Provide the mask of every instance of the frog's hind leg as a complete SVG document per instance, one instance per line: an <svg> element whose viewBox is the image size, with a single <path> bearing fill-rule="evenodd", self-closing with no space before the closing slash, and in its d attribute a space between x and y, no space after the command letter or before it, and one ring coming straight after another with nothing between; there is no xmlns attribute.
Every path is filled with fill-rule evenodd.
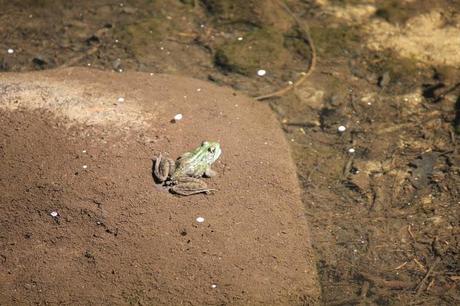
<svg viewBox="0 0 460 306"><path fill-rule="evenodd" d="M204 193L208 194L216 189L208 188L206 183L199 179L191 177L181 177L174 181L175 185L170 188L170 192L181 195L186 196L200 193Z"/></svg>
<svg viewBox="0 0 460 306"><path fill-rule="evenodd" d="M156 182L162 183L166 181L175 170L175 162L172 160L168 158L163 158L161 154L161 152L158 157L155 158L155 160L153 168L153 175Z"/></svg>

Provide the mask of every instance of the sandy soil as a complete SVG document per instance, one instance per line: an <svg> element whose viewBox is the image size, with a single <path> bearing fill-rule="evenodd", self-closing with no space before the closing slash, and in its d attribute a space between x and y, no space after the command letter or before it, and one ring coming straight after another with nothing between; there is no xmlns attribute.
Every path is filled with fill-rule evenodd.
<svg viewBox="0 0 460 306"><path fill-rule="evenodd" d="M120 75L87 70L72 69L56 72L1 76L1 170L0 241L1 247L0 304L172 304L209 305L224 304L292 304L315 303L319 296L315 266L294 167L282 133L268 108L231 91L217 88L203 82L181 78L135 73ZM218 189L212 195L174 196L154 184L151 171L153 154L164 152L174 157L198 145L204 139L220 141L224 153L214 169L221 175L209 180L210 187ZM115 107L122 125L99 113L110 113ZM169 121L179 111L185 118L173 124ZM142 119L130 120L136 109ZM125 98L124 102L117 102L118 95ZM202 223L195 221L200 216L206 220ZM38 107L37 100L43 100L45 104ZM49 214L54 211L58 213L56 218Z"/></svg>

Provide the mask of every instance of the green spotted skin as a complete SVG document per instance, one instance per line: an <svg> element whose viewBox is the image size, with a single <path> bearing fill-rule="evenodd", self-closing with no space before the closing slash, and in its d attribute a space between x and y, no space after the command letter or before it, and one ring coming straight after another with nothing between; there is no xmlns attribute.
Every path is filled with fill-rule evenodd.
<svg viewBox="0 0 460 306"><path fill-rule="evenodd" d="M220 146L219 142L204 141L201 145L192 151L185 153L180 157L176 160L176 168L174 172L171 177L173 181L179 178L187 176L190 177L195 177L197 178L207 174L210 170L211 165L218 159L222 152Z"/></svg>

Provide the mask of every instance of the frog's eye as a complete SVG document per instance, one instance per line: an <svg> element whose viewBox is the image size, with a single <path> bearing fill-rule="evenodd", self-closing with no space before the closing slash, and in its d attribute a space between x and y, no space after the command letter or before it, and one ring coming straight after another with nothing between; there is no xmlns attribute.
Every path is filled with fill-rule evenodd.
<svg viewBox="0 0 460 306"><path fill-rule="evenodd" d="M209 147L208 150L210 153L214 153L215 151L215 147Z"/></svg>

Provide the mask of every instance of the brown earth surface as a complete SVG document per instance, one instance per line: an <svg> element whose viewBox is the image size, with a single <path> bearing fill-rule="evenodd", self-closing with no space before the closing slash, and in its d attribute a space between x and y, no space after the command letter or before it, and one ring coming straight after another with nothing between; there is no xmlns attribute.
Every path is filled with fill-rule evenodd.
<svg viewBox="0 0 460 306"><path fill-rule="evenodd" d="M0 304L97 304L182 305L315 304L319 297L316 269L295 170L284 136L269 108L232 91L200 81L177 77L139 73L120 74L73 68L64 70L23 74L0 74ZM203 140L215 140L221 143L224 152L214 168L220 175L207 181L210 186L217 189L213 194L176 197L154 184L152 176L152 156L162 151L174 157L197 146ZM185 117L176 123L170 121L177 112ZM196 217L203 217L206 221L198 223ZM49 215L55 210L57 217Z"/></svg>

